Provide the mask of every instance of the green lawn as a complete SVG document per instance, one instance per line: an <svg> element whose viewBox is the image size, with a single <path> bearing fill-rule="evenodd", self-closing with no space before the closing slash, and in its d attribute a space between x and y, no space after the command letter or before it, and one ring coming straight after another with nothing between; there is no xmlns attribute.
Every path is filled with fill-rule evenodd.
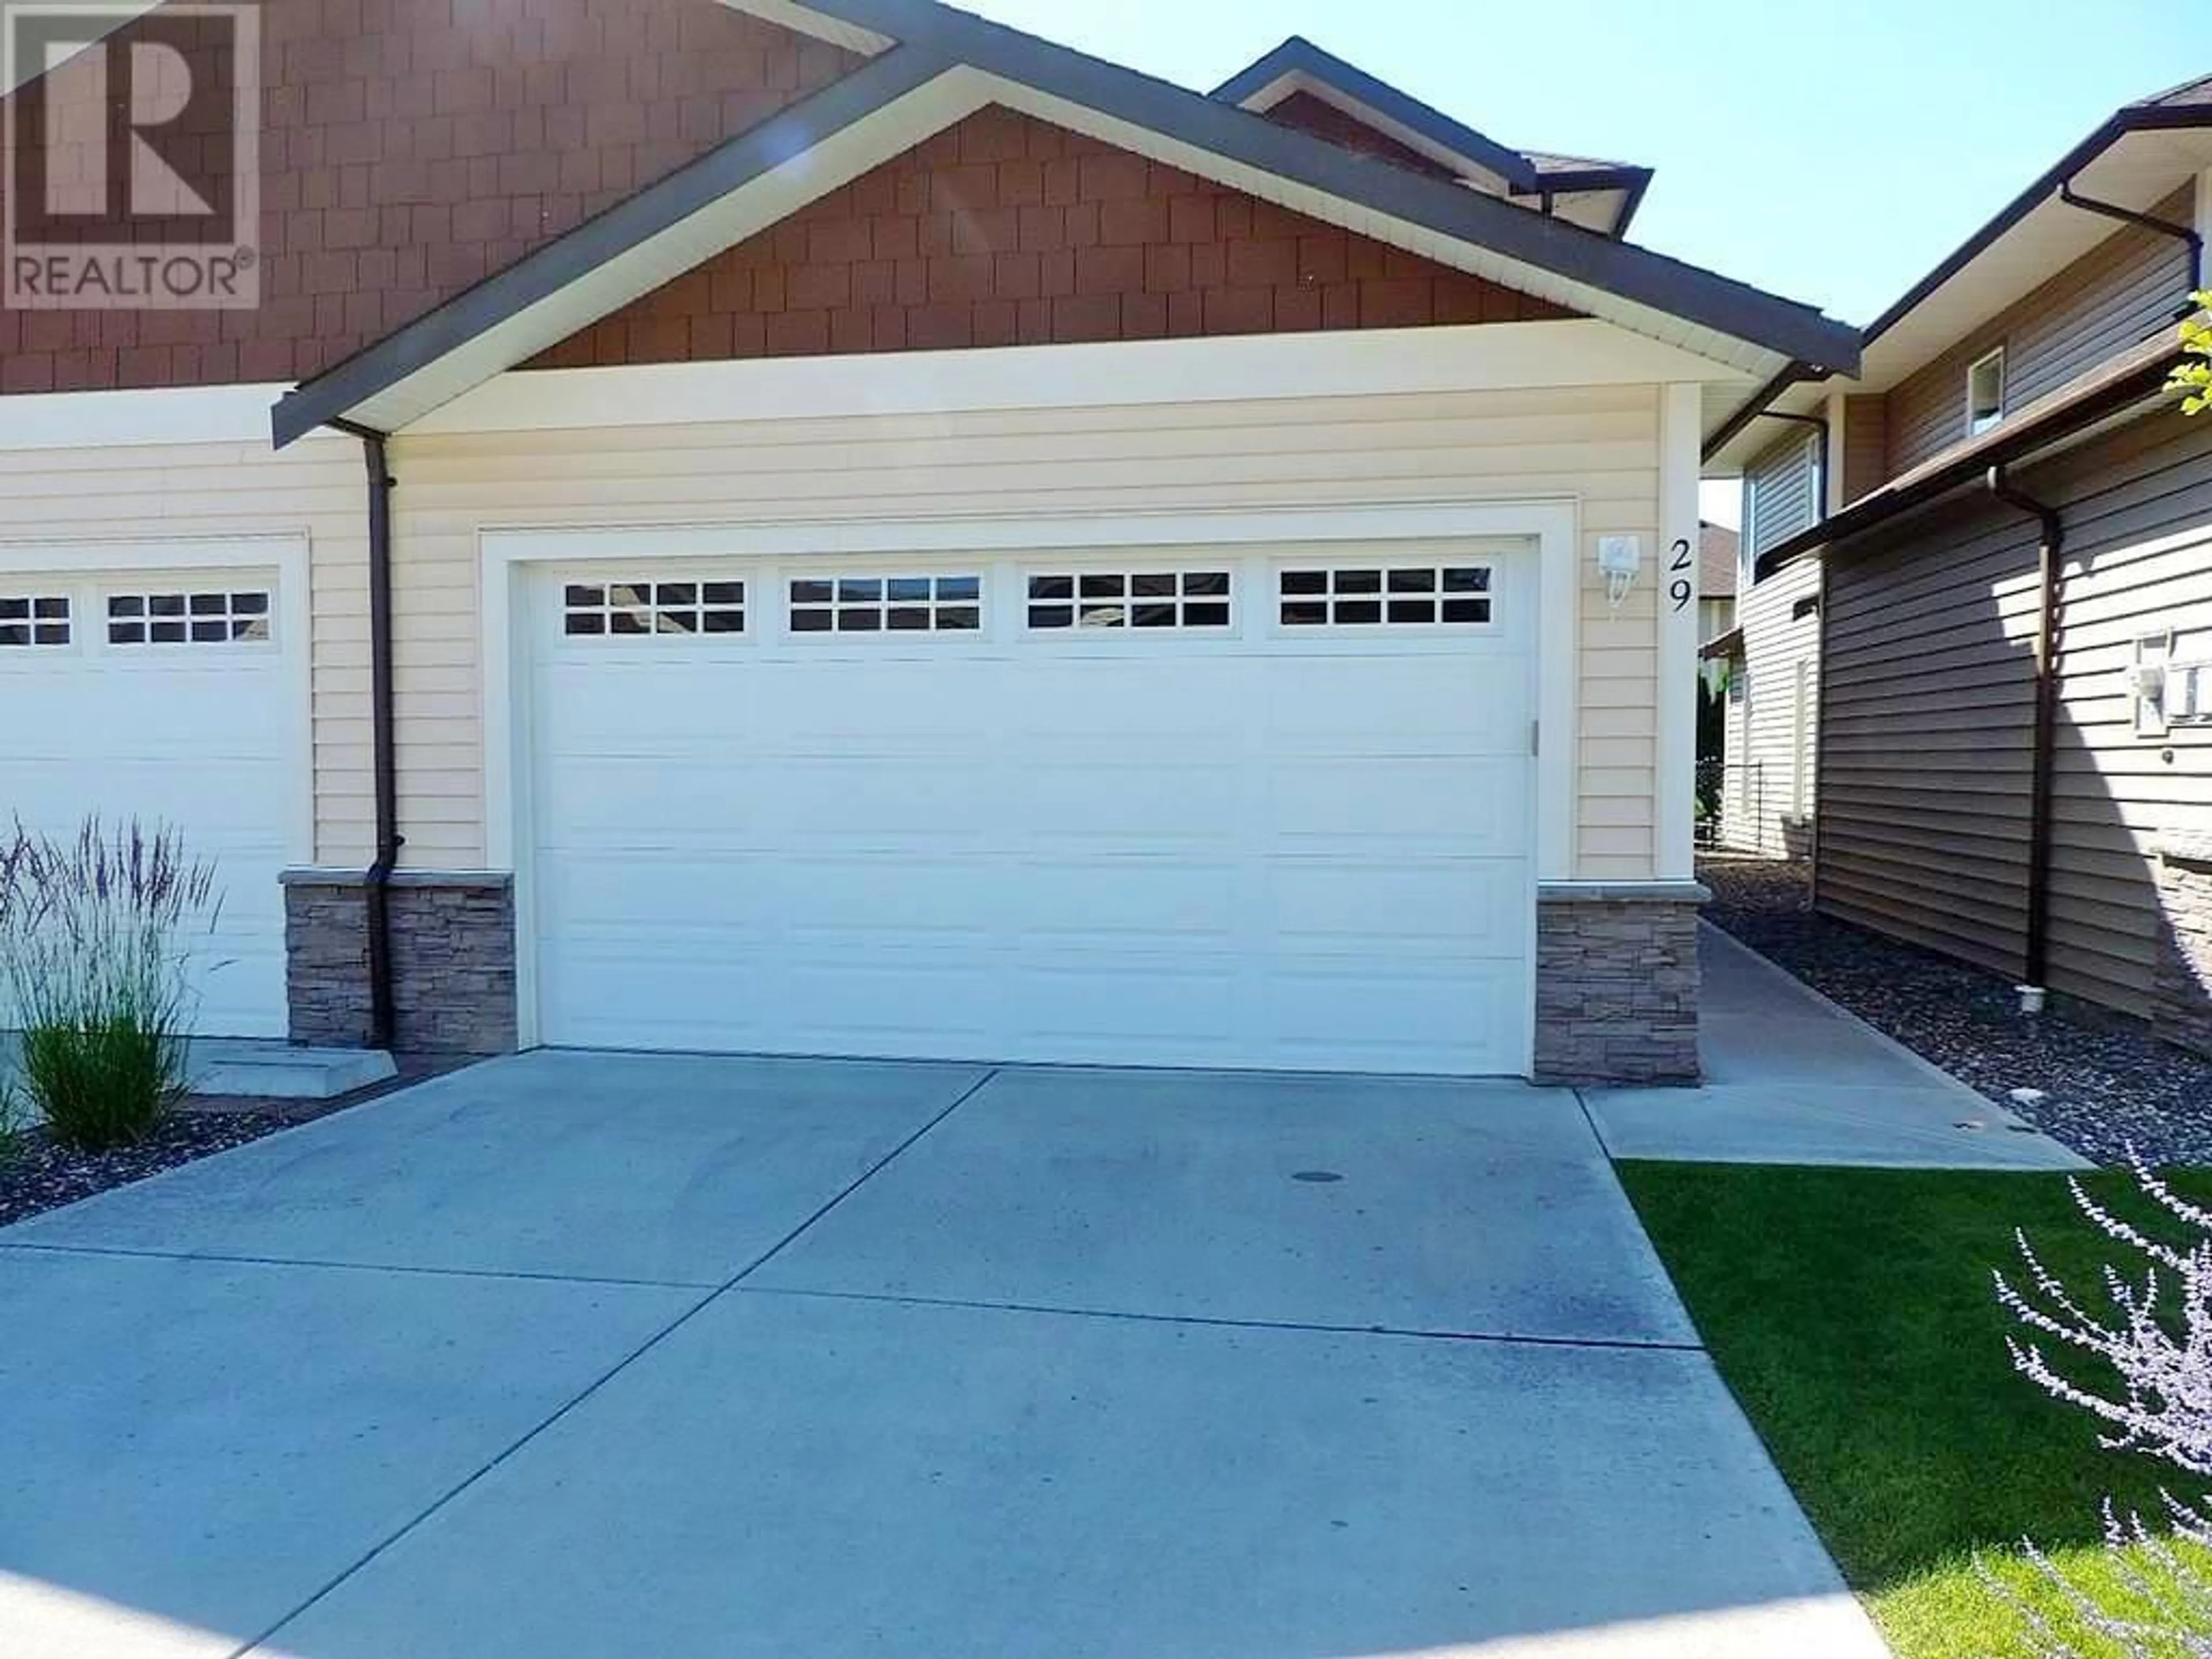
<svg viewBox="0 0 2212 1659"><path fill-rule="evenodd" d="M1865 1596L1901 1659L2028 1659L2033 1652L2014 1616L1977 1582L1969 1559L2029 1535L2072 1564L2096 1572L2103 1498L2154 1512L2162 1482L2196 1497L2189 1479L2148 1459L2101 1450L2090 1418L2051 1401L2012 1372L2003 1340L2010 1324L1991 1297L1990 1269L2014 1264L2013 1229L2025 1227L2050 1266L2092 1297L2102 1261L2132 1268L2075 1212L2062 1176L1628 1164L1620 1173L1718 1364L1853 1586ZM2138 1219L2144 1212L2128 1177L2097 1175L2092 1190ZM2212 1170L2175 1178L2184 1194L2212 1200Z"/></svg>

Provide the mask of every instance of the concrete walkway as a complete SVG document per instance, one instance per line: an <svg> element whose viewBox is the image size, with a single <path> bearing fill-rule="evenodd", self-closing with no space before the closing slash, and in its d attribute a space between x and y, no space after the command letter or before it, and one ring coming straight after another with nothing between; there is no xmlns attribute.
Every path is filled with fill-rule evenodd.
<svg viewBox="0 0 2212 1659"><path fill-rule="evenodd" d="M1841 1008L1709 924L1701 929L1705 1086L1690 1091L1593 1090L1583 1097L1608 1151L1616 1158L1679 1161L2000 1170L2086 1170L2089 1163Z"/></svg>
<svg viewBox="0 0 2212 1659"><path fill-rule="evenodd" d="M1516 1085L541 1054L478 1066L0 1234L0 1418L9 1431L0 1526L0 1653L10 1658L293 1659L767 1659L1048 1654L1070 1659L1879 1659L1883 1651L1694 1336L1573 1095Z"/></svg>

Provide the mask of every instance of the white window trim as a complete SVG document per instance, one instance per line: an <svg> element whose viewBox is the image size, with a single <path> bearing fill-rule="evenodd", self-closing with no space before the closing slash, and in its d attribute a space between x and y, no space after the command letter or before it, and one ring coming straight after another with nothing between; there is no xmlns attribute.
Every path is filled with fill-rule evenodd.
<svg viewBox="0 0 2212 1659"><path fill-rule="evenodd" d="M1009 600L1023 637L1037 644L1085 645L1105 641L1145 642L1157 647L1169 641L1237 641L1243 636L1247 577L1238 558L1207 557L1204 550L1191 550L1172 558L1067 559L1020 567L1018 591ZM1085 576L1161 577L1172 575L1179 582L1176 597L1093 598L1089 603L1122 605L1131 611L1144 605L1174 605L1178 613L1175 624L1164 628L1139 628L1131 618L1119 626L1084 626L1079 619L1069 626L1040 626L1032 620L1033 611L1067 606L1081 611L1080 582ZM1035 580L1071 577L1077 581L1077 597L1066 600L1033 598L1030 586ZM1220 595L1187 594L1181 591L1181 580L1193 575L1215 574L1227 577L1228 589ZM1224 606L1229 617L1224 624L1194 624L1184 619L1185 608L1193 605Z"/></svg>
<svg viewBox="0 0 2212 1659"><path fill-rule="evenodd" d="M855 568L846 564L789 565L773 572L775 584L772 597L780 638L805 647L844 646L863 650L928 641L934 647L990 639L994 632L992 611L998 599L981 561L975 561L973 568L956 560L923 565ZM791 591L799 582L827 582L835 589L841 581L890 581L930 580L933 595L927 600L896 601L885 595L878 601L847 603L835 596L826 603L797 600ZM845 609L873 610L887 625L874 629L846 630L836 625L838 612ZM919 607L931 612L932 626L927 629L895 629L887 626L890 611ZM934 597L934 583L947 580L975 580L978 592L974 601ZM935 612L946 608L975 610L978 625L972 629L939 629ZM798 612L828 611L833 625L826 629L802 629L795 625Z"/></svg>
<svg viewBox="0 0 2212 1659"><path fill-rule="evenodd" d="M20 592L15 586L0 585L0 601L22 603L27 613L21 618L0 617L0 629L21 627L27 630L27 637L20 645L0 644L0 653L52 658L78 651L82 643L82 608L78 595L58 581L41 590L34 585L24 585ZM61 617L40 617L38 607L58 600L64 608ZM58 624L65 636L59 641L39 640L38 634L41 629L50 629Z"/></svg>
<svg viewBox="0 0 2212 1659"><path fill-rule="evenodd" d="M1501 629L1500 613L1510 596L1498 582L1496 558L1474 553L1461 558L1438 555L1434 550L1413 549L1398 555L1348 562L1342 558L1300 556L1272 562L1268 572L1268 631L1285 640L1385 638L1401 641L1408 638L1478 635ZM1490 605L1490 619L1481 622L1391 623L1386 611L1393 596L1388 589L1388 574L1393 568L1443 570L1459 568L1480 568L1491 573L1492 585L1483 592L1448 597L1440 588L1431 593L1397 596L1412 599L1454 597L1484 599ZM1337 622L1333 609L1340 599L1364 595L1297 596L1282 592L1282 577L1295 572L1334 572L1370 566L1382 572L1383 587L1371 597L1385 608L1382 620L1370 623ZM1318 597L1331 608L1330 619L1322 623L1291 624L1282 620L1282 606L1302 597Z"/></svg>
<svg viewBox="0 0 2212 1659"><path fill-rule="evenodd" d="M1975 358L1966 368L1964 390L1966 434L1969 439L2001 425L2006 418L2008 388L2008 367L2005 345L2001 344ZM1995 363L1997 380L1996 411L1986 425L1976 426L1974 385L1984 368Z"/></svg>
<svg viewBox="0 0 2212 1659"><path fill-rule="evenodd" d="M581 650L606 651L639 644L660 651L708 648L730 648L754 641L759 631L759 595L754 572L619 566L556 572L563 592L549 622L558 641ZM698 611L737 609L743 612L744 626L737 631L716 632L571 635L566 627L572 609L566 601L566 589L572 586L605 589L641 583L655 586L665 581L704 586L721 582L742 584L744 597L738 606L708 605L702 593Z"/></svg>
<svg viewBox="0 0 2212 1659"><path fill-rule="evenodd" d="M98 590L94 620L100 633L96 642L101 649L137 654L191 651L267 652L283 647L278 595L264 583L218 577L184 583L131 581L103 583ZM233 635L216 641L191 638L194 627L213 621L228 626L254 619L264 624L261 638ZM196 613L190 609L191 599L202 594L219 595L226 601L222 613ZM183 599L187 607L184 612L157 615L151 608L155 599ZM163 641L152 637L156 624L182 625L185 638ZM239 598L258 594L264 606L258 613L242 613L234 609ZM143 608L136 615L118 615L113 609L115 600L138 600ZM120 641L113 637L117 628L139 627L144 638Z"/></svg>
<svg viewBox="0 0 2212 1659"><path fill-rule="evenodd" d="M1578 866L1577 748L1583 570L1581 504L1576 498L1535 498L1401 506L1304 506L1260 511L893 522L860 520L806 524L487 528L480 532L487 867L514 872L519 1043L526 1050L539 1042L536 879L525 807L532 788L528 726L530 652L515 648L531 624L524 605L531 569L542 564L596 565L744 556L762 561L761 580L787 580L795 561L878 557L905 563L947 556L1035 560L1056 552L1134 559L1141 550L1237 549L1248 554L1272 546L1476 539L1534 542L1539 566L1532 633L1539 741L1527 916L1533 959L1537 893L1546 884L1574 879ZM1534 1069L1534 1003L1524 1025L1528 1065Z"/></svg>

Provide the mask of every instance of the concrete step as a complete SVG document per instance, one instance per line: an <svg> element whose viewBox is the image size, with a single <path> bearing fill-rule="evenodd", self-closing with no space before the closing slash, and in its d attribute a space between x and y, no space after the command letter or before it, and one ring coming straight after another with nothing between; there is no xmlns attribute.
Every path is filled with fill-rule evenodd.
<svg viewBox="0 0 2212 1659"><path fill-rule="evenodd" d="M329 1099L386 1081L398 1074L392 1055L380 1051L298 1047L279 1042L202 1039L190 1044L188 1066L194 1096L300 1100Z"/></svg>

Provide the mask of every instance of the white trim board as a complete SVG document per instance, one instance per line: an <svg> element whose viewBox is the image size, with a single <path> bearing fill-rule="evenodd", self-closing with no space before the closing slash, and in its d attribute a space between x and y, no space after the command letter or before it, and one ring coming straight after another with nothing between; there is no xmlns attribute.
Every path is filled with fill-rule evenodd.
<svg viewBox="0 0 2212 1659"><path fill-rule="evenodd" d="M1746 384L1746 377L1698 356L1598 320L1474 325L1389 331L1011 347L827 357L690 362L623 368L508 371L403 428L407 436L865 416L887 416L1713 381Z"/></svg>
<svg viewBox="0 0 2212 1659"><path fill-rule="evenodd" d="M270 407L290 388L285 384L257 383L231 386L15 394L0 397L0 450L22 451L213 442L251 442L266 448L270 440ZM333 435L320 441L351 441Z"/></svg>
<svg viewBox="0 0 2212 1659"><path fill-rule="evenodd" d="M1396 507L1292 508L1262 512L905 522L488 529L480 533L486 866L514 873L520 1040L525 1048L538 1042L533 876L528 836L521 831L532 781L526 653L516 643L524 586L518 573L534 564L619 558L633 563L703 558L915 553L955 549L972 552L1243 546L1510 538L1535 542L1540 565L1536 704L1539 724L1532 883L1568 880L1576 868L1581 550L1579 505L1572 500L1534 499Z"/></svg>
<svg viewBox="0 0 2212 1659"><path fill-rule="evenodd" d="M1657 601L1657 761L1654 801L1656 871L1662 880L1693 878L1701 542L1699 481L1701 410L1698 386L1676 383L1661 389L1660 545L1655 574ZM1687 593L1678 603L1678 583Z"/></svg>

